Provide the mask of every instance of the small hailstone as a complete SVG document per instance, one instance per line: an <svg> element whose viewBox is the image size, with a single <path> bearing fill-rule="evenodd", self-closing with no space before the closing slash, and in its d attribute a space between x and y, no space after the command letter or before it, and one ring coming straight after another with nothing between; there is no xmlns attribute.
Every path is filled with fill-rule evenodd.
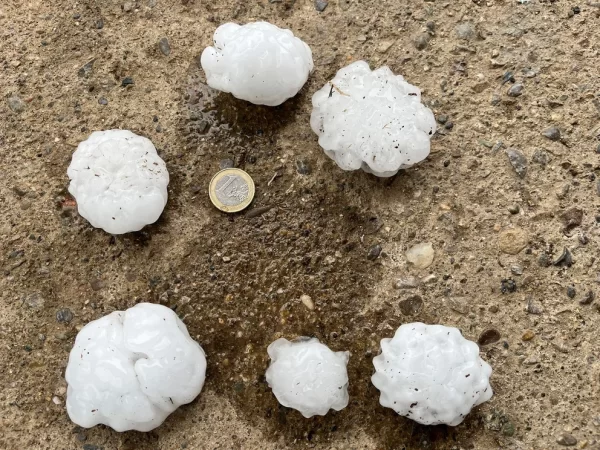
<svg viewBox="0 0 600 450"><path fill-rule="evenodd" d="M458 329L439 325L426 325L422 323L409 323L401 326L396 332L394 338L381 340L381 354L372 360L376 371L372 378L373 385L381 391L380 402L382 406L392 408L399 414L426 425L445 424L455 426L461 423L473 407L490 399L493 394L489 381L492 370L490 366L480 358L477 344L464 338Z"/></svg>
<svg viewBox="0 0 600 450"><path fill-rule="evenodd" d="M361 168L365 171L380 177L388 177L425 159L430 152L430 139L437 127L433 113L421 103L421 93L419 89L405 81L402 76L394 74L386 65L372 72L365 61L358 61L338 71L335 78L312 96L313 109L311 119L311 128L319 137L319 143L327 155L331 158L344 170L356 170Z"/></svg>
<svg viewBox="0 0 600 450"><path fill-rule="evenodd" d="M80 143L73 155L72 160L67 172L70 179L69 191L76 200L79 213L95 227L104 229L107 233L120 234L139 230L148 224L154 223L160 217L168 198L167 189L169 177L165 163L158 155L154 146L150 140L126 130L111 130L92 133L88 139Z"/></svg>
<svg viewBox="0 0 600 450"><path fill-rule="evenodd" d="M201 55L201 64L206 74L208 85L215 89L231 93L236 97L259 105L276 106L297 94L306 82L313 69L312 52L308 45L287 29L282 29L267 22L254 22L242 26L232 23L223 24L214 32L214 47L207 47Z"/></svg>
<svg viewBox="0 0 600 450"><path fill-rule="evenodd" d="M300 411L303 416L307 418L317 415L325 415L331 408L338 411L347 406L349 400L347 366L350 352L334 352L315 338L302 338L294 343L282 338L270 344L267 351L271 359L271 363L266 373L266 379L273 392L280 404Z"/></svg>
<svg viewBox="0 0 600 450"><path fill-rule="evenodd" d="M173 311L165 306L146 303L141 303L125 311L117 311L89 323L79 332L69 358L65 376L68 384L67 399L67 411L72 421L78 425L87 428L100 424L108 425L117 431L135 430L149 431L157 427L174 411L181 405L191 402L201 391L205 379L206 361L203 349L190 337L186 327Z"/></svg>

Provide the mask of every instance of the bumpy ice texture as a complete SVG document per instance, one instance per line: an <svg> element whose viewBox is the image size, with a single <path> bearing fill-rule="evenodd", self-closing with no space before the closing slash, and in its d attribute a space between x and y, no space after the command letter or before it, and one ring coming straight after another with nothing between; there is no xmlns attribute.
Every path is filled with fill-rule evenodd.
<svg viewBox="0 0 600 450"><path fill-rule="evenodd" d="M466 340L456 328L439 325L426 325L422 323L403 324L397 331L393 339L382 339L381 344L382 353L373 360L376 372L372 377L373 384L381 391L380 402L382 406L392 408L399 414L426 425L445 424L455 426L461 423L473 407L490 399L493 394L489 381L492 370L490 366L479 357L479 349L476 343Z"/></svg>
<svg viewBox="0 0 600 450"><path fill-rule="evenodd" d="M282 29L267 22L254 22L242 26L232 23L226 23L217 28L214 35L214 47L207 47L201 57L201 64L206 74L208 85L217 90L231 93L236 97L259 105L276 106L295 96L306 82L313 67L312 53L309 46L287 29Z"/></svg>
<svg viewBox="0 0 600 450"><path fill-rule="evenodd" d="M421 93L419 89L405 81L402 76L394 74L386 65L372 72L365 61L358 61L338 71L335 78L312 96L313 109L311 119L311 128L319 137L319 143L327 155L335 161L340 168L350 171L361 168L365 171L380 177L388 177L425 159L430 152L430 138L435 133L436 125L433 113L421 103Z"/></svg>
<svg viewBox="0 0 600 450"><path fill-rule="evenodd" d="M204 351L189 335L185 326L172 310L164 306L145 303L141 303L125 311L117 311L87 324L78 334L66 368L67 394L67 411L72 421L85 428L101 424L108 425L117 431L136 430L145 432L158 427L166 417L181 405L191 402L200 392L205 380L206 361Z"/></svg>
<svg viewBox="0 0 600 450"><path fill-rule="evenodd" d="M349 400L347 366L350 352L334 352L315 338L302 338L294 343L282 338L270 344L267 351L271 359L271 363L266 373L266 379L278 401L284 406L296 409L306 418L316 415L325 415L331 408L338 411L347 406Z"/></svg>
<svg viewBox="0 0 600 450"><path fill-rule="evenodd" d="M80 143L73 155L72 160L67 172L70 179L69 191L77 201L79 214L89 221L94 227L101 228L111 234L121 234L139 230L148 224L154 223L160 217L168 198L167 189L169 177L165 163L158 155L154 146L150 140L126 130L110 130L92 133L88 139Z"/></svg>

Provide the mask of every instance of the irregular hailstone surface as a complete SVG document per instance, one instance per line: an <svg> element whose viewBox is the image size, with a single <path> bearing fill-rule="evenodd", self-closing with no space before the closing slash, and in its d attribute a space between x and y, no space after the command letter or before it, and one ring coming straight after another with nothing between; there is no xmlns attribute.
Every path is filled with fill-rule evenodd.
<svg viewBox="0 0 600 450"><path fill-rule="evenodd" d="M305 418L317 415L324 415L331 409L340 410L347 406L349 400L347 366L350 352L334 352L315 338L302 338L294 343L282 338L270 344L267 350L272 362L266 373L266 380L281 405L299 410Z"/></svg>
<svg viewBox="0 0 600 450"><path fill-rule="evenodd" d="M461 423L473 407L490 399L494 395L488 381L493 369L479 357L479 349L477 344L464 338L458 329L439 325L426 325L422 323L408 323L398 328L393 339L382 339L381 344L382 353L373 360L376 372L372 377L373 384L381 391L380 402L382 406L392 408L399 414L426 425L445 424L455 426Z"/></svg>
<svg viewBox="0 0 600 450"><path fill-rule="evenodd" d="M167 191L169 176L165 163L158 155L154 146L150 140L126 130L94 131L87 140L80 143L73 155L67 173L70 179L69 191L77 201L79 214L86 219L95 227L104 229L108 233L121 234L138 230L158 220L166 204L168 196Z"/></svg>
<svg viewBox="0 0 600 450"><path fill-rule="evenodd" d="M68 386L66 406L72 422L87 428L103 423L118 431L134 430L149 431L159 426L167 416L183 404L191 402L201 391L205 379L206 361L203 349L190 337L186 327L173 311L165 306L146 303L141 303L125 311L117 311L87 324L78 334L71 352L66 372Z"/></svg>
<svg viewBox="0 0 600 450"><path fill-rule="evenodd" d="M312 96L313 109L311 119L311 127L319 137L319 143L327 155L331 158L344 170L362 169L379 177L388 177L425 159L430 152L430 139L437 127L434 116L430 109L421 104L421 93L419 89L405 81L402 76L394 74L386 65L372 72L365 61L358 61L338 71L335 78Z"/></svg>
<svg viewBox="0 0 600 450"><path fill-rule="evenodd" d="M242 26L232 23L226 23L217 28L214 35L214 47L207 47L201 55L201 65L206 74L208 85L214 89L231 93L236 97L259 105L277 106L298 93L307 80L313 69L312 53L309 46L287 29L282 29L267 22L254 22Z"/></svg>

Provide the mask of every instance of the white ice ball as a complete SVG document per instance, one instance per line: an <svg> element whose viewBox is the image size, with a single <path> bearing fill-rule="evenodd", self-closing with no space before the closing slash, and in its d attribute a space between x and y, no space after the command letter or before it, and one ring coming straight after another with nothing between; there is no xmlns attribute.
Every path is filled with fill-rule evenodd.
<svg viewBox="0 0 600 450"><path fill-rule="evenodd" d="M394 338L381 340L381 354L372 359L376 371L372 378L373 385L381 391L380 400L381 405L393 409L399 414L426 425L445 424L455 426L461 423L473 407L490 399L494 393L488 381L493 369L479 357L479 348L477 344L464 338L458 329L439 325L426 325L422 323L409 323L401 326L396 332Z"/></svg>
<svg viewBox="0 0 600 450"><path fill-rule="evenodd" d="M73 155L67 173L70 179L69 191L76 200L79 214L90 222L94 227L104 229L107 233L118 234L141 230L145 225L153 223L159 218L167 202L167 188L169 181L169 175L165 163L158 155L154 146L150 140L126 130L110 130L93 132L88 139L80 143Z"/></svg>
<svg viewBox="0 0 600 450"><path fill-rule="evenodd" d="M218 27L214 34L214 47L207 47L201 55L201 65L206 74L208 85L215 89L233 94L237 98L261 105L276 106L297 94L306 82L313 69L312 52L308 45L287 29L282 29L267 22L254 22L242 26L232 23L227 23Z"/></svg>
<svg viewBox="0 0 600 450"><path fill-rule="evenodd" d="M317 415L324 415L331 409L339 411L347 406L349 400L347 366L350 352L334 352L315 338L302 338L293 342L281 338L270 344L267 351L271 359L271 363L266 373L266 379L278 401L284 406L298 410L304 417L308 418Z"/></svg>
<svg viewBox="0 0 600 450"><path fill-rule="evenodd" d="M71 420L80 426L88 428L103 423L118 431L136 430L148 431L157 427L174 411L181 405L191 402L200 392L205 381L206 361L204 351L190 336L186 327L173 311L165 306L146 303L141 303L125 311L117 311L87 324L78 334L71 352L65 376L68 386L66 406Z"/></svg>
<svg viewBox="0 0 600 450"><path fill-rule="evenodd" d="M436 131L436 123L432 111L421 103L421 93L419 89L405 81L402 76L394 74L386 65L372 72L365 61L358 61L338 71L334 79L329 82L312 96L313 109L311 117L311 128L319 137L319 143L327 155L332 158L343 171L361 169L380 177L388 177L425 159L430 151L430 139Z"/></svg>

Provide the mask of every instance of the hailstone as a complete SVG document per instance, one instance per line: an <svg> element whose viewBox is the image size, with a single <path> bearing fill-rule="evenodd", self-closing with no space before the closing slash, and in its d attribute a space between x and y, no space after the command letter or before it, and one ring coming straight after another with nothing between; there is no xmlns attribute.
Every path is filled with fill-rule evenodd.
<svg viewBox="0 0 600 450"><path fill-rule="evenodd" d="M125 311L117 311L89 323L78 333L70 355L65 377L68 384L66 407L71 420L80 426L87 428L104 423L117 431L137 430L146 432L157 427L174 411L181 405L191 402L200 392L205 381L206 361L203 349L190 336L185 325L170 308L160 305L141 303Z"/></svg>
<svg viewBox="0 0 600 450"><path fill-rule="evenodd" d="M436 131L436 123L432 111L421 103L421 93L419 89L405 81L402 76L394 74L386 65L372 72L365 61L358 61L338 71L334 78L312 96L313 108L310 121L312 130L319 136L319 143L329 157L335 161L340 168L347 171L361 169L380 177L388 177L425 159L430 151L430 139Z"/></svg>
<svg viewBox="0 0 600 450"><path fill-rule="evenodd" d="M94 227L104 229L107 233L118 234L136 231L158 220L167 202L167 188L169 181L169 175L165 163L158 155L156 149L150 140L126 130L94 131L87 140L80 143L73 155L67 173L70 179L69 191L77 202L79 214L89 221Z"/></svg>
<svg viewBox="0 0 600 450"><path fill-rule="evenodd" d="M400 326L392 339L382 339L381 344L381 354L372 359L376 371L372 378L373 385L381 391L380 400L381 405L393 409L399 414L426 425L445 424L455 426L461 423L473 407L490 399L494 393L488 381L493 369L479 357L479 348L477 344L464 338L458 329L439 325L426 325L422 323L410 323Z"/></svg>
<svg viewBox="0 0 600 450"><path fill-rule="evenodd" d="M218 27L214 34L214 47L208 47L202 52L201 65L206 74L208 85L214 89L231 93L237 98L261 105L276 106L297 94L306 82L313 68L312 52L308 45L287 29L282 29L267 22L253 22L242 26L232 23L227 23Z"/></svg>
<svg viewBox="0 0 600 450"><path fill-rule="evenodd" d="M266 379L278 401L284 406L296 409L306 418L316 415L324 415L331 409L339 411L347 406L349 400L347 366L349 358L349 352L334 352L315 338L302 338L293 342L281 338L270 344L267 351L271 359L271 363L266 373Z"/></svg>

